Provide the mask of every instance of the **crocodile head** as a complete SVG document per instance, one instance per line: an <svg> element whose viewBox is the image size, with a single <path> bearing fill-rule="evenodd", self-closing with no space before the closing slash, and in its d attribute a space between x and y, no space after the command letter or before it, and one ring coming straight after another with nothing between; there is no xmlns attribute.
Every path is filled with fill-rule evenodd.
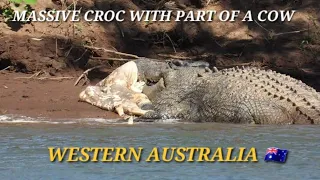
<svg viewBox="0 0 320 180"><path fill-rule="evenodd" d="M136 65L137 63L138 73L138 81L142 81L146 83L146 85L152 85L158 82L162 77L164 73L171 70L171 68L169 64L163 61L161 61L151 60L146 58L144 59L140 59L135 61Z"/></svg>
<svg viewBox="0 0 320 180"><path fill-rule="evenodd" d="M201 71L209 69L209 63L202 61L193 61L179 60L163 61L155 60L147 58L141 58L137 60L134 61L137 65L138 71L138 80L140 81L144 81L147 85L151 85L155 84L160 81L159 80L165 76L168 76L163 80L167 79L169 81L175 81L177 80L173 78L177 78L174 74L170 74L173 70L184 69L201 69Z"/></svg>
<svg viewBox="0 0 320 180"><path fill-rule="evenodd" d="M187 67L189 68L185 68L173 69L170 71L163 72L159 77L161 79L153 81L150 85L150 83L143 87L143 91L142 92L148 96L151 101L157 97L163 90L168 89L176 88L180 87L178 86L187 88L190 87L190 83L193 83L197 81L201 81L202 77L211 74L203 68L191 67Z"/></svg>

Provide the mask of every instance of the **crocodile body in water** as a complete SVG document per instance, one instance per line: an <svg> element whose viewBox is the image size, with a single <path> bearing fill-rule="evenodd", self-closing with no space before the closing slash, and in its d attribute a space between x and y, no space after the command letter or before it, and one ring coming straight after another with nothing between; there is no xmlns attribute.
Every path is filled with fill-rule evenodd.
<svg viewBox="0 0 320 180"><path fill-rule="evenodd" d="M320 93L300 81L285 75L272 71L266 71L251 67L226 69L212 72L207 67L203 68L188 66L183 66L168 65L167 63L150 61L146 60L141 60L135 61L138 71L138 79L143 80L148 86L144 87L143 92L151 101L153 107L140 116L136 121L152 121L155 119L178 118L186 121L201 122L249 123L260 124L320 124Z"/></svg>

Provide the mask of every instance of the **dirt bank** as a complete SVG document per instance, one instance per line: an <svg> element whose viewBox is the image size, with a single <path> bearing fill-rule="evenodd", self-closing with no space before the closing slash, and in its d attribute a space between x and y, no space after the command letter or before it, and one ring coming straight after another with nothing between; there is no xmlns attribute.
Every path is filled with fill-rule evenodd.
<svg viewBox="0 0 320 180"><path fill-rule="evenodd" d="M78 95L84 87L74 86L74 79L58 81L59 80L42 80L20 79L15 79L18 77L26 77L26 74L18 73L7 73L0 73L0 114L11 114L22 115L32 117L64 118L93 118L97 117L104 118L119 118L117 114L103 110L86 103L78 102Z"/></svg>

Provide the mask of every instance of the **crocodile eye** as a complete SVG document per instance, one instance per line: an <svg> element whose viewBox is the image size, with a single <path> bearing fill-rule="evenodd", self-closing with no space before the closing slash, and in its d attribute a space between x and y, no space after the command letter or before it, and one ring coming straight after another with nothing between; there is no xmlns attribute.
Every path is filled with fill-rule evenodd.
<svg viewBox="0 0 320 180"><path fill-rule="evenodd" d="M155 83L150 80L147 80L147 83L145 83L149 86L151 86L155 84Z"/></svg>

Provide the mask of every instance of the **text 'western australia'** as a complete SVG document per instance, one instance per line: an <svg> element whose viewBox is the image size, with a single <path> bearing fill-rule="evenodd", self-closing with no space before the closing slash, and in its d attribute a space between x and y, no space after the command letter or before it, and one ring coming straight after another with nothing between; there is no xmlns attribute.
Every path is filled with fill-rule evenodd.
<svg viewBox="0 0 320 180"><path fill-rule="evenodd" d="M152 149L148 150L141 147L127 147L129 148L121 147L62 147L64 148L49 147L49 158L51 162L123 162L130 162L134 161L139 162L143 161L150 162L258 162L256 150L254 147L248 148L242 147L237 148L231 147L224 148L220 147L216 148L202 147L153 147Z"/></svg>

